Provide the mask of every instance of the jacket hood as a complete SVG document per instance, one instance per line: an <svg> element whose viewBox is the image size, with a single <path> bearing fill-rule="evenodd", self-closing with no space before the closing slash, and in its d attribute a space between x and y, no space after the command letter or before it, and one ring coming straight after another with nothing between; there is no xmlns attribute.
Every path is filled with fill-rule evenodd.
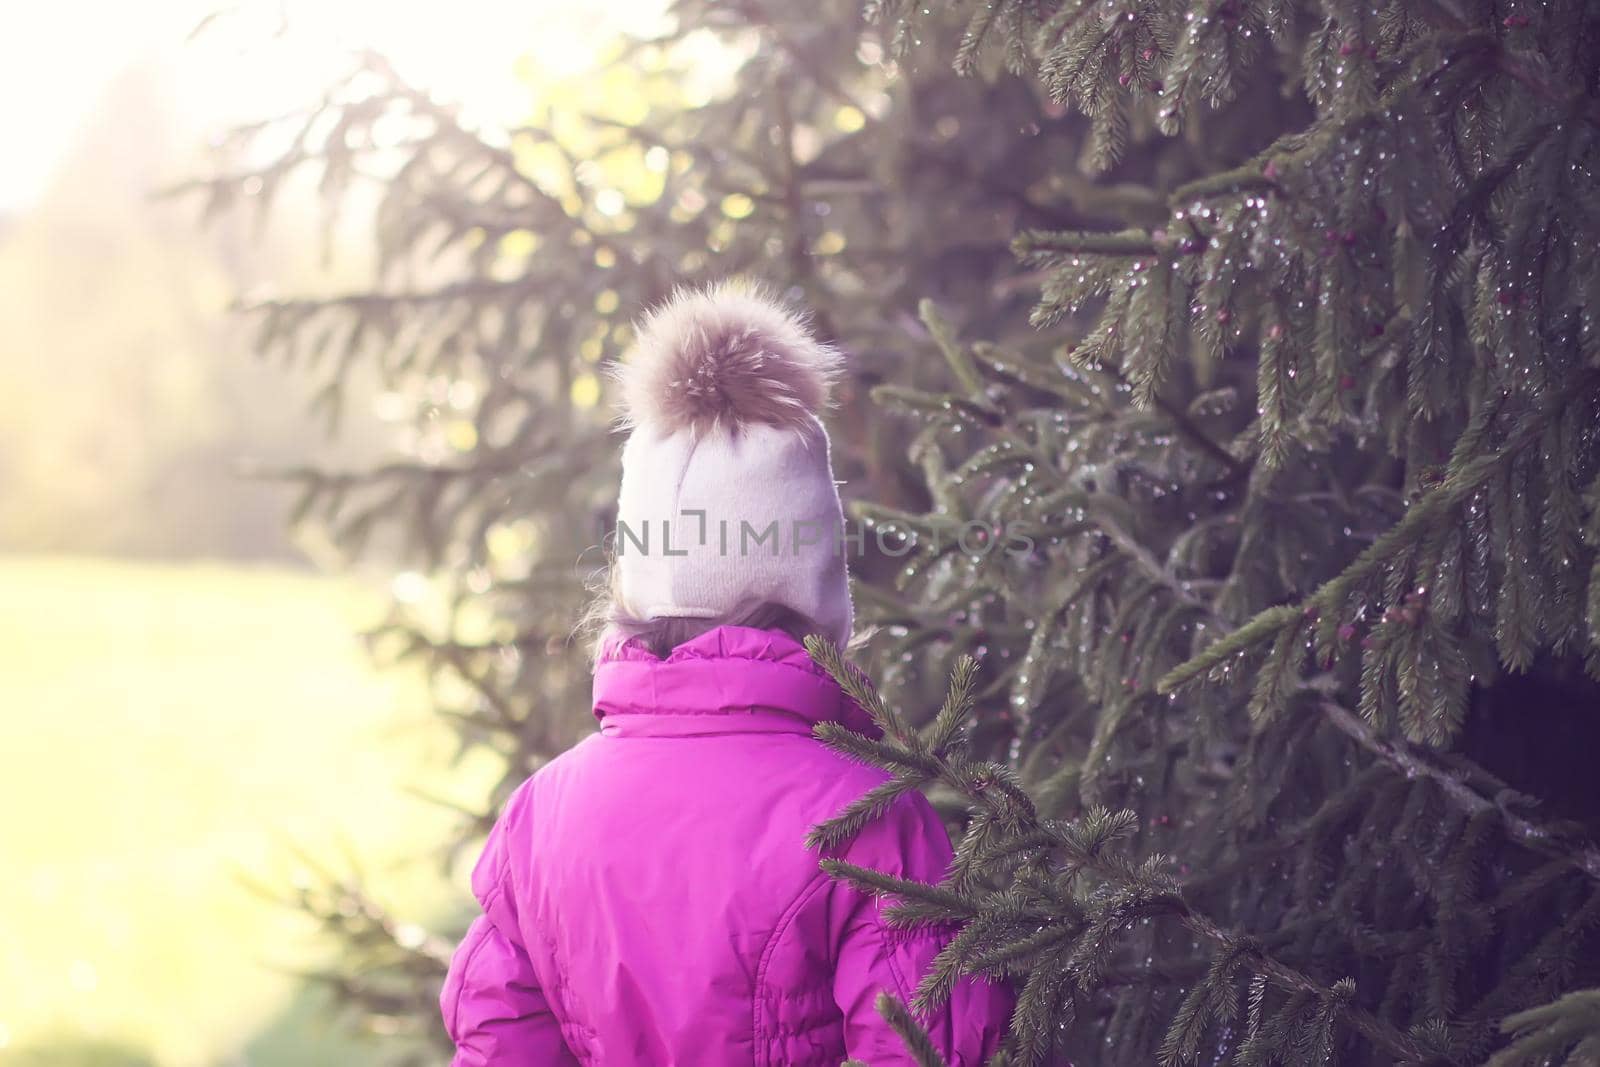
<svg viewBox="0 0 1600 1067"><path fill-rule="evenodd" d="M809 655L800 641L780 631L724 624L675 647L666 658L657 657L640 642L611 629L602 638L593 681L593 709L604 734L612 736L685 736L728 733L785 732L810 734L817 723L832 720L875 739L883 734L869 716Z"/></svg>

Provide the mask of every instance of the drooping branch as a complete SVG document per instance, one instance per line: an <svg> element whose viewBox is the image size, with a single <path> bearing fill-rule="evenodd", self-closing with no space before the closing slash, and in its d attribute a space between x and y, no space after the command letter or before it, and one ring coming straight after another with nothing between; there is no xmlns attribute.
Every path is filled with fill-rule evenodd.
<svg viewBox="0 0 1600 1067"><path fill-rule="evenodd" d="M1600 849L1592 845L1571 846L1563 843L1565 836L1509 810L1507 805L1483 796L1464 781L1460 774L1439 766L1428 754L1417 750L1406 741L1384 739L1356 714L1335 701L1324 699L1318 703L1319 710L1339 729L1383 762L1409 778L1424 778L1435 782L1452 806L1468 816L1491 810L1497 811L1511 838L1529 849L1566 862L1600 884Z"/></svg>
<svg viewBox="0 0 1600 1067"><path fill-rule="evenodd" d="M1080 870L1091 871L1117 885L1130 887L1137 876L1128 863L1096 846L1087 847L1075 837L1071 826L1042 818L1029 795L1001 764L971 760L958 745L951 753L919 745L910 753L921 766L923 778L936 781L962 796L969 810L983 809L990 820L1016 838L1048 842L1048 849L1065 854L1067 879ZM1269 955L1252 940L1232 932L1186 903L1176 885L1168 883L1136 892L1138 913L1144 916L1170 916L1191 933L1217 946L1220 951L1244 952L1252 969L1286 991L1305 993L1333 1006L1348 1024L1399 1061L1427 1061L1430 1052L1404 1032L1351 1001L1347 996ZM834 876L855 881L871 891L907 891L960 912L968 910L966 898L943 887L929 887L827 860ZM815 635L805 642L813 658L843 686L860 687L862 678L836 647ZM901 721L904 717L882 707L884 721Z"/></svg>

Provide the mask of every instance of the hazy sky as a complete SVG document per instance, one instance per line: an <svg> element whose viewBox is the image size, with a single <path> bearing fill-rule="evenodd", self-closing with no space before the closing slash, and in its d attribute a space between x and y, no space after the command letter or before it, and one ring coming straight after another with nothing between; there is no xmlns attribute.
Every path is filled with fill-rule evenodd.
<svg viewBox="0 0 1600 1067"><path fill-rule="evenodd" d="M517 58L527 54L542 68L566 74L592 63L595 51L623 25L648 31L664 5L663 0L612 0L604 5L545 0L454 0L446 5L398 0L112 0L59 0L9 6L8 33L0 36L0 214L24 210L39 193L111 78L133 62L153 61L165 70L186 112L181 118L200 132L236 119L257 118L304 103L340 66L347 47L377 47L415 81L486 116L518 116L527 89L512 72ZM190 33L213 13L204 32L186 43Z"/></svg>

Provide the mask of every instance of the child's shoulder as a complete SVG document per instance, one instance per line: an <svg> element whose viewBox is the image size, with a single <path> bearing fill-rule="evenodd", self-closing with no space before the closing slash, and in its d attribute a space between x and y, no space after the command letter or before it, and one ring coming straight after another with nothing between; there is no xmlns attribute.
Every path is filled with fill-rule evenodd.
<svg viewBox="0 0 1600 1067"><path fill-rule="evenodd" d="M512 798L521 798L522 803L530 803L534 793L546 788L555 781L576 772L594 756L595 747L603 735L594 731L575 744L546 760L539 766L518 786Z"/></svg>

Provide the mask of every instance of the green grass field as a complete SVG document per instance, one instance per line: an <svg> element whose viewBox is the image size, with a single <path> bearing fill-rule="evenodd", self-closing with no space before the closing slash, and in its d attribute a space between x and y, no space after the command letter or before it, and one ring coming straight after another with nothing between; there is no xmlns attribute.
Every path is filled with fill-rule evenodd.
<svg viewBox="0 0 1600 1067"><path fill-rule="evenodd" d="M277 887L288 885L298 866L286 841L341 870L343 842L349 842L385 903L407 917L424 919L461 902L465 877L446 882L422 853L449 831L451 815L403 791L410 784L471 804L482 796L489 764L447 768L451 737L427 711L419 680L379 673L369 665L354 632L381 608L376 591L298 572L217 565L151 565L64 558L0 557L0 1009L0 1063L65 1063L20 1050L78 1042L134 1049L160 1067L355 1064L365 1057L305 1010L306 991L268 965L301 968L327 950L304 917L254 897L234 879L234 868Z"/></svg>

